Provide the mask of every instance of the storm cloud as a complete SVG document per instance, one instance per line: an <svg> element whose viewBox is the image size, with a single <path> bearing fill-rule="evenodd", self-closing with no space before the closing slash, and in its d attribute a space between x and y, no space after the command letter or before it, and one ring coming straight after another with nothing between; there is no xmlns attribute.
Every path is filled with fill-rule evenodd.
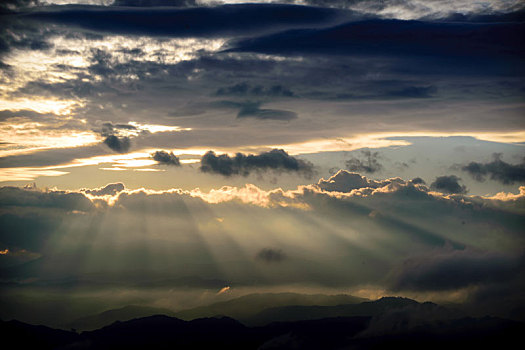
<svg viewBox="0 0 525 350"><path fill-rule="evenodd" d="M212 151L207 152L201 159L201 163L200 170L203 172L220 174L226 176L238 175L247 176L252 172L272 170L278 171L295 172L308 177L313 175L313 164L307 161L290 156L288 153L281 149L274 149L270 151L261 153L257 155L237 153L233 158L226 154L217 155Z"/></svg>

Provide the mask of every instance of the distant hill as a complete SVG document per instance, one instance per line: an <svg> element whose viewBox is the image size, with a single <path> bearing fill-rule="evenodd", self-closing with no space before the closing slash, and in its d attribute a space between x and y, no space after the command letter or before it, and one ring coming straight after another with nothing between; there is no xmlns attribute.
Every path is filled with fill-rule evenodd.
<svg viewBox="0 0 525 350"><path fill-rule="evenodd" d="M226 301L214 303L210 305L184 310L176 313L175 316L181 319L190 320L198 318L219 316L227 316L238 320L242 322L251 322L254 316L266 309L294 305L311 306L315 305L332 306L343 304L356 304L368 300L361 298L344 294L338 295L309 294L289 293L259 293L255 294L250 294Z"/></svg>
<svg viewBox="0 0 525 350"><path fill-rule="evenodd" d="M145 317L155 315L164 315L176 317L185 320L190 320L201 318L219 316L225 316L233 318L242 322L250 322L255 315L268 308L295 305L332 305L358 303L362 302L366 299L356 297L348 295L327 295L317 294L313 295L294 293L258 293L247 295L221 302L177 312L167 309L142 306L130 305L117 309L108 310L101 313L80 318L69 323L64 326L65 329L75 329L79 331L94 330L113 323L116 321L127 321L136 318Z"/></svg>
<svg viewBox="0 0 525 350"><path fill-rule="evenodd" d="M319 305L309 306L296 305L270 308L264 310L250 318L245 320L246 324L251 325L263 325L277 321L291 321L308 320L338 317L367 316L375 316L391 310L409 308L416 309L421 311L425 309L431 311L444 310L444 308L429 302L421 304L413 300L405 298L390 297L386 297L375 301L364 302L357 304L345 304L330 306L323 306Z"/></svg>
<svg viewBox="0 0 525 350"><path fill-rule="evenodd" d="M14 320L6 322L0 320L0 339L2 339L2 343L7 349L11 346L22 349L40 349L44 350L51 349L56 349L79 341L80 337L77 333L73 332L55 329L39 325L32 325Z"/></svg>
<svg viewBox="0 0 525 350"><path fill-rule="evenodd" d="M327 318L323 319L273 323L262 327L248 327L231 318L206 318L186 321L171 317L159 315L118 322L94 331L78 333L52 329L47 327L29 325L16 321L0 322L0 334L3 344L16 344L17 348L27 349L143 349L266 349L378 349L398 347L408 349L477 348L502 348L520 340L525 328L525 323L490 317L480 318L464 318L424 322L418 325L406 326L402 318L381 314L378 318L368 316ZM384 320L391 323L385 327Z"/></svg>
<svg viewBox="0 0 525 350"><path fill-rule="evenodd" d="M116 321L126 321L138 318L156 315L161 315L174 316L174 314L171 310L165 309L133 305L129 305L121 308L109 310L98 314L80 318L68 324L68 328L76 329L80 331L93 330L100 328L113 323Z"/></svg>

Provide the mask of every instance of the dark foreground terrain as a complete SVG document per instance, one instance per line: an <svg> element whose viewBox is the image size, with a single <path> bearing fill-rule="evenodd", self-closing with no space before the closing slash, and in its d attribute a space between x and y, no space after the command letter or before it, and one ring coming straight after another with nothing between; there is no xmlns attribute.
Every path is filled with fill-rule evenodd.
<svg viewBox="0 0 525 350"><path fill-rule="evenodd" d="M420 304L408 299L390 298L352 308L352 313L364 313L369 315L332 317L271 323L261 326L248 327L232 318L219 316L188 321L164 315L155 315L122 322L118 321L99 329L80 333L27 324L14 320L0 322L0 335L4 344L16 344L16 348L47 349L224 349L381 349L393 346L411 349L471 348L478 346L498 348L519 340L525 331L525 323L493 317L474 318L468 317L457 318L438 305L427 303ZM318 307L312 307L310 312L306 307L294 312L293 318L300 315L308 318L334 311L337 307L319 311ZM341 311L346 307L341 304Z"/></svg>

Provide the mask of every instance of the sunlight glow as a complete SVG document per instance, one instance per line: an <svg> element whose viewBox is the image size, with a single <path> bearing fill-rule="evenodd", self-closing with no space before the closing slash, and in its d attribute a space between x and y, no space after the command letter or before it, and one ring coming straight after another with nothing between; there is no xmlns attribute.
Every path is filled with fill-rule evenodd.
<svg viewBox="0 0 525 350"><path fill-rule="evenodd" d="M18 168L0 168L0 181L30 181L35 179L41 176L60 176L64 175L69 174L69 172L59 171L48 168L31 168L22 167Z"/></svg>
<svg viewBox="0 0 525 350"><path fill-rule="evenodd" d="M52 99L41 97L40 98L34 97L30 99L27 98L11 99L0 98L0 110L23 110L25 109L34 111L41 114L52 113L56 115L65 116L71 114L75 108L84 107L84 102L80 100L66 100Z"/></svg>

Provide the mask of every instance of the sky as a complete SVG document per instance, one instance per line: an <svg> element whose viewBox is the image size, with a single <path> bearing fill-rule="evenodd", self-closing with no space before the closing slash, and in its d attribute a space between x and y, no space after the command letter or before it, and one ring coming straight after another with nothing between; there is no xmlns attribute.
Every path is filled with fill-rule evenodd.
<svg viewBox="0 0 525 350"><path fill-rule="evenodd" d="M525 199L525 4L518 0L473 1L395 0L391 1L333 0L246 1L150 0L6 0L0 6L0 260L2 304L0 318L14 317L37 322L51 322L50 310L61 310L63 319L132 302L178 309L248 292L283 291L346 293L368 298L393 295L482 306L484 312L511 317L523 316ZM30 312L36 300L40 311Z"/></svg>

